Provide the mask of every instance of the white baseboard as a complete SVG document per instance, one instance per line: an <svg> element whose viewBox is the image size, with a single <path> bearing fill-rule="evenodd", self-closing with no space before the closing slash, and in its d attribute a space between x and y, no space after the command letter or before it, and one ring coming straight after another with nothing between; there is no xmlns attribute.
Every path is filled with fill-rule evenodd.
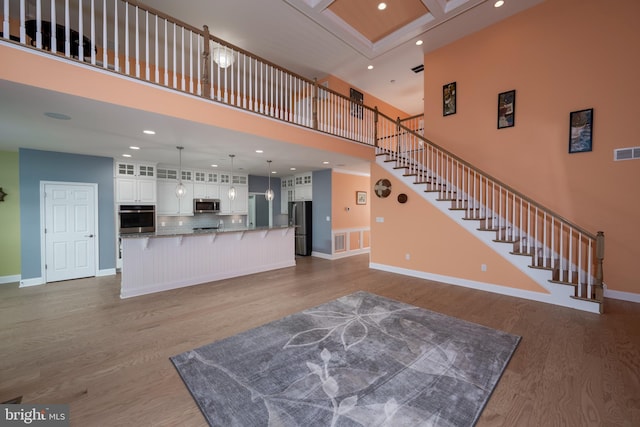
<svg viewBox="0 0 640 427"><path fill-rule="evenodd" d="M370 248L366 248L362 249L342 252L333 254L329 254L318 252L313 251L310 256L312 256L324 259L333 260L344 258L361 254L370 253Z"/></svg>
<svg viewBox="0 0 640 427"><path fill-rule="evenodd" d="M20 280L20 284L19 286L20 288L25 287L35 286L45 284L45 281L43 277L38 277L36 278L35 278Z"/></svg>
<svg viewBox="0 0 640 427"><path fill-rule="evenodd" d="M621 291L611 290L607 288L606 283L604 286L604 297L619 300L627 301L636 303L640 303L640 294Z"/></svg>
<svg viewBox="0 0 640 427"><path fill-rule="evenodd" d="M11 283L19 282L21 277L20 275L11 275L7 276L0 276L0 284L4 284Z"/></svg>
<svg viewBox="0 0 640 427"><path fill-rule="evenodd" d="M576 309L593 313L599 314L599 308L598 304L570 298L560 298L548 293L541 293L514 288L460 278L413 270L375 263L370 263L370 268L423 279L430 280L452 285L461 286L478 290L516 297Z"/></svg>
<svg viewBox="0 0 640 427"><path fill-rule="evenodd" d="M98 277L114 275L116 274L116 268L109 268L111 269L106 269L98 270L96 274L96 277Z"/></svg>

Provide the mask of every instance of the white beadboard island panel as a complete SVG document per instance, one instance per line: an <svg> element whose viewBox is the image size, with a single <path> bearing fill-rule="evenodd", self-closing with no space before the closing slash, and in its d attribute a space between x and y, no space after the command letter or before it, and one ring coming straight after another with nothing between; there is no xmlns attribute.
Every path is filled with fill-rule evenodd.
<svg viewBox="0 0 640 427"><path fill-rule="evenodd" d="M295 266L294 227L275 227L270 228L227 230L222 232L192 233L169 235L140 235L122 236L122 246L121 299L199 284L276 269Z"/></svg>

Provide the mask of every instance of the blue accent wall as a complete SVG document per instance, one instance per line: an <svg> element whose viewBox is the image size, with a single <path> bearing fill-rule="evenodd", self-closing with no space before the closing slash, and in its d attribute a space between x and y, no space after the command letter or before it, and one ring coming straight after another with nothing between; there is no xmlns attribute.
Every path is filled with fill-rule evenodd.
<svg viewBox="0 0 640 427"><path fill-rule="evenodd" d="M264 194L268 187L268 177L262 176L248 175L248 193L260 193ZM271 177L271 187L274 192L274 198L272 202L274 216L280 213L281 193L281 179L276 177Z"/></svg>
<svg viewBox="0 0 640 427"><path fill-rule="evenodd" d="M313 196L312 211L312 225L313 229L312 246L312 251L321 253L330 254L332 245L331 239L332 229L332 222L326 220L327 217L331 218L332 212L332 172L330 168L325 170L317 171L312 173L312 192Z"/></svg>
<svg viewBox="0 0 640 427"><path fill-rule="evenodd" d="M21 253L21 276L23 280L41 277L40 216L40 181L49 181L91 183L98 183L98 213L99 253L98 270L112 269L116 268L116 246L114 183L114 162L112 158L90 156L26 149L19 149Z"/></svg>

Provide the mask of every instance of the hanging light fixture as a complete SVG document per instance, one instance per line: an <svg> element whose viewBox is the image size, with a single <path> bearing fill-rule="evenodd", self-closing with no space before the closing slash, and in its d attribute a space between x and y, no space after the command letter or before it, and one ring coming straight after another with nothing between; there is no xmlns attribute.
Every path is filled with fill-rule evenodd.
<svg viewBox="0 0 640 427"><path fill-rule="evenodd" d="M226 68L230 66L234 63L235 59L233 53L231 49L225 46L218 46L213 49L213 53L212 58L220 68Z"/></svg>
<svg viewBox="0 0 640 427"><path fill-rule="evenodd" d="M231 159L231 166L230 185L228 193L228 196L230 200L234 200L236 196L236 190L234 186L233 185L233 173L234 169L233 167L235 154L230 154L229 156Z"/></svg>
<svg viewBox="0 0 640 427"><path fill-rule="evenodd" d="M186 192L186 187L183 185L182 180L182 151L185 147L179 146L175 147L179 150L179 166L178 179L178 183L176 187L175 192L176 195L179 199L185 196Z"/></svg>
<svg viewBox="0 0 640 427"><path fill-rule="evenodd" d="M268 179L268 188L265 192L265 197L267 201L272 201L274 198L274 192L272 188L271 187L271 160L267 160L268 166L268 174L269 172Z"/></svg>

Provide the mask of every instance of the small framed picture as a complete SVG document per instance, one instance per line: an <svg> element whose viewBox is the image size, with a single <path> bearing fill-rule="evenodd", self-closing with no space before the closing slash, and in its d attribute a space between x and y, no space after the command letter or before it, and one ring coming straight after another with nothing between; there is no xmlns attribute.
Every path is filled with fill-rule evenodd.
<svg viewBox="0 0 640 427"><path fill-rule="evenodd" d="M570 112L570 124L569 147L569 153L587 152L592 151L593 139L592 140L593 124L593 108Z"/></svg>
<svg viewBox="0 0 640 427"><path fill-rule="evenodd" d="M367 201L367 193L364 191L356 191L356 204L359 205L366 205Z"/></svg>
<svg viewBox="0 0 640 427"><path fill-rule="evenodd" d="M443 116L451 115L456 113L456 82L452 82L444 85L443 88Z"/></svg>
<svg viewBox="0 0 640 427"><path fill-rule="evenodd" d="M498 115L497 128L500 129L504 128L513 127L515 123L515 107L516 91L513 90L505 92L498 94Z"/></svg>

